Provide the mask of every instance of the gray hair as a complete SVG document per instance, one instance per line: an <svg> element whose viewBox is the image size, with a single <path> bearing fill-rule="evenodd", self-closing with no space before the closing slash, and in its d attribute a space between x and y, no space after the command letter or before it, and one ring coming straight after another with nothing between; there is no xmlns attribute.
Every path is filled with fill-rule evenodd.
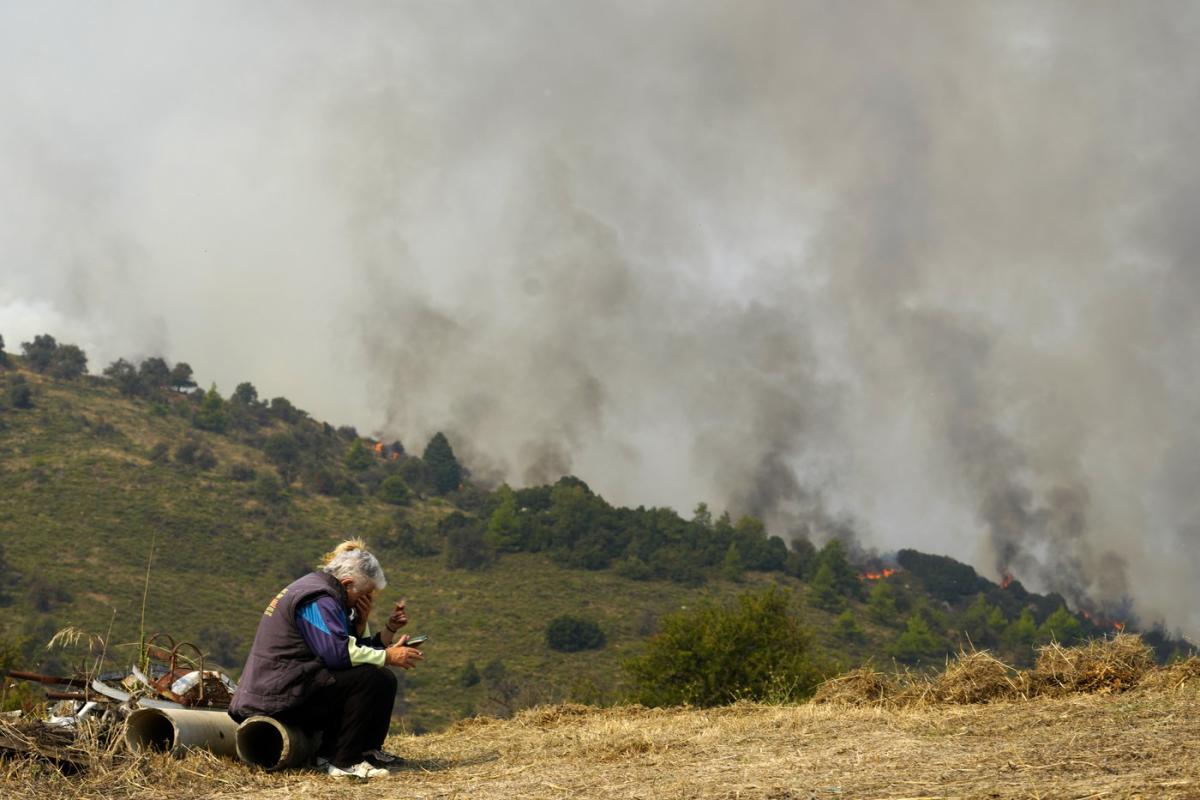
<svg viewBox="0 0 1200 800"><path fill-rule="evenodd" d="M339 581L348 578L352 580L356 589L365 590L363 582L369 582L374 589L384 589L388 582L376 557L368 551L359 549L351 549L336 554L322 569Z"/></svg>

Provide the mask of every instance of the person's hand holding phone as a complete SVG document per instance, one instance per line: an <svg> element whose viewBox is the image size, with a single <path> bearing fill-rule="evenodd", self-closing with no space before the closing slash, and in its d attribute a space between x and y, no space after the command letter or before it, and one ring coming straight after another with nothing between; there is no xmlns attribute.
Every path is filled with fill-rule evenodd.
<svg viewBox="0 0 1200 800"><path fill-rule="evenodd" d="M386 664L390 666L399 667L407 670L415 667L417 662L423 659L423 653L416 648L407 646L408 636L402 636L397 644L393 645L385 650L386 656Z"/></svg>

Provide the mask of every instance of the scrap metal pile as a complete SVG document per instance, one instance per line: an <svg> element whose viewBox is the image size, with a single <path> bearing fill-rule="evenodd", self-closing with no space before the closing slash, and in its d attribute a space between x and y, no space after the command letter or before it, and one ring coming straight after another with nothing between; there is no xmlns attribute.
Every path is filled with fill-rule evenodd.
<svg viewBox="0 0 1200 800"><path fill-rule="evenodd" d="M132 665L128 671L104 673L94 676L63 677L13 669L5 673L5 680L32 682L46 686L44 693L50 703L48 716L39 719L12 711L0 718L0 751L31 754L64 764L81 765L81 753L73 748L78 730L86 723L111 738L118 736L137 712L147 709L180 711L204 709L208 713L224 717L236 685L226 673L206 668L204 654L191 642L176 642L168 635L160 634L151 638L144 650L146 658L142 665ZM148 745L153 749L173 749L154 746L160 742Z"/></svg>
<svg viewBox="0 0 1200 800"><path fill-rule="evenodd" d="M156 751L181 755L189 749L203 749L271 770L310 764L320 740L268 717L252 717L238 724L226 713L236 685L225 673L205 668L203 653L189 642L175 643L169 636L162 635L152 638L144 651L146 657L142 667L134 665L127 672L107 673L92 677L59 677L10 669L5 680L31 681L53 687L44 690L48 700L56 701L48 718L23 718L18 711L0 719L0 756L7 752L48 759L64 767L86 769L95 752L77 744L85 729L92 741L122 743L131 752Z"/></svg>

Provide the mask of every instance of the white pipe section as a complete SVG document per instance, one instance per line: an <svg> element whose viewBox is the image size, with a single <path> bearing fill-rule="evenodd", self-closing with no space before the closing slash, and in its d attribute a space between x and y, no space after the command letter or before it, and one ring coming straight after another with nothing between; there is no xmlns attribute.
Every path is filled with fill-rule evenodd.
<svg viewBox="0 0 1200 800"><path fill-rule="evenodd" d="M126 745L134 752L147 751L168 752L177 756L181 755L188 749L206 749L217 755L232 757L237 754L237 724L225 711L160 708L143 708L135 711L129 716L125 736Z"/></svg>
<svg viewBox="0 0 1200 800"><path fill-rule="evenodd" d="M237 754L243 761L270 770L306 766L315 754L320 740L319 736L312 736L299 729L267 716L255 716L245 720L237 730L236 739Z"/></svg>

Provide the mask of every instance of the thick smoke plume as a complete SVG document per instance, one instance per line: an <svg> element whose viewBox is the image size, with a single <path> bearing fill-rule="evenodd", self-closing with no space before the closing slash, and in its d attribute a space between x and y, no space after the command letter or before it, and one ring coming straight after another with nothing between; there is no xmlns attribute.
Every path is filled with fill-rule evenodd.
<svg viewBox="0 0 1200 800"><path fill-rule="evenodd" d="M0 8L0 328L10 346L45 330L87 347L93 363L156 353L187 361L226 391L246 379L321 416L420 446L434 430L446 429L478 477L527 484L574 471L615 502L690 507L698 501L765 515L775 528L830 536L852 528L866 545L944 551L1086 604L1115 604L1131 593L1141 614L1199 632L1200 421L1197 417L1200 168L1191 156L1200 132L1200 8L1190 3L507 2L437 3L7 4Z"/></svg>

